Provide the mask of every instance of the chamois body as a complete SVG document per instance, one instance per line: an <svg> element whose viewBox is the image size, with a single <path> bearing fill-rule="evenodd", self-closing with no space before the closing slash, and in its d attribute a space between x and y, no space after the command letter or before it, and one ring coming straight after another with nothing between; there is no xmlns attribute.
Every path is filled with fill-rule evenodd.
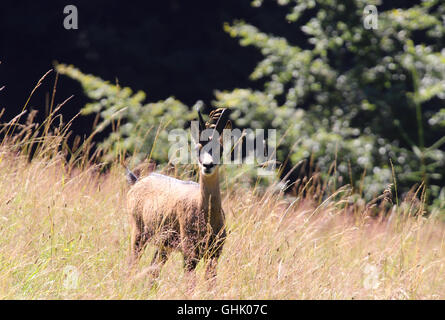
<svg viewBox="0 0 445 320"><path fill-rule="evenodd" d="M195 140L195 149L199 167L199 183L184 181L156 173L152 173L141 180L127 168L127 180L132 186L128 193L127 203L130 214L131 230L131 258L133 263L137 261L147 241L153 242L157 247L153 262L164 263L167 259L169 252L176 249L182 251L186 269L190 271L194 269L201 258L210 259L207 271L214 273L217 259L220 255L226 234L225 229L224 213L221 204L221 194L220 194L217 152L221 146L221 141L218 137L225 127L230 127L227 109L218 109L210 112L210 122L205 123L200 112L198 110L199 124L199 134ZM201 139L208 132L207 140ZM216 124L211 123L216 120Z"/></svg>
<svg viewBox="0 0 445 320"><path fill-rule="evenodd" d="M137 260L147 241L154 243L158 247L153 262L165 263L170 250L181 250L184 256L185 267L189 270L194 269L198 261L203 257L216 260L220 254L225 237L224 220L224 215L221 204L218 172L216 168L212 175L207 176L200 173L199 184L194 182L175 179L161 174L153 173L135 183L128 192L128 198L127 202L132 230L131 239L132 262Z"/></svg>

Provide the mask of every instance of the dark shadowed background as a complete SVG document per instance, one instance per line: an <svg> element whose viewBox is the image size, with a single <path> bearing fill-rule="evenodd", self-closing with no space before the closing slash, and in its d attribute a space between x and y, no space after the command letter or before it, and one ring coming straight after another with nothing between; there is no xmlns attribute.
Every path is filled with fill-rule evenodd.
<svg viewBox="0 0 445 320"><path fill-rule="evenodd" d="M7 108L3 120L11 118L19 113L32 89L43 74L53 67L54 62L73 64L84 72L94 74L104 79L147 92L150 102L173 96L191 106L199 99L208 104L214 98L213 91L243 87L260 88L263 84L249 80L249 75L262 57L259 51L251 47L242 47L223 30L223 23L243 20L256 26L264 32L282 36L290 42L304 47L304 35L298 28L290 28L284 18L289 9L277 6L275 1L264 1L262 11L252 7L250 0L206 0L120 1L15 1L5 0L0 5L0 84L6 86L0 97L0 108ZM78 82L61 76L57 87L56 102L60 102L71 95L75 96L69 104L65 105L62 112L68 119L75 115L87 101ZM45 102L52 91L52 81L46 81L33 97L29 105L39 111L40 120L45 114ZM63 28L64 7L70 4L77 5L79 16L79 30L67 30ZM77 118L72 127L75 134L86 134L90 132L93 117ZM391 1L381 7L407 7L410 1ZM311 17L307 14L302 21Z"/></svg>
<svg viewBox="0 0 445 320"><path fill-rule="evenodd" d="M190 1L167 0L163 1L130 1L124 3L120 1L2 1L0 15L0 84L6 86L0 97L0 107L6 107L5 119L9 119L19 113L32 89L43 74L53 67L55 61L74 65L84 72L94 74L112 82L116 81L135 90L145 90L151 102L173 96L191 106L200 99L209 104L213 97L213 89L232 89L236 87L254 87L260 85L247 79L262 55L253 48L243 48L223 30L223 23L239 19L259 25L266 31L294 38L283 19L287 9L272 4L266 5L267 11L253 9L248 1L231 0L217 1L194 0ZM68 118L74 116L87 101L78 82L61 76L57 85L56 102L60 102L71 95L76 95L63 109L62 113ZM49 78L31 99L30 106L39 110L40 119L45 113L45 102L52 91L53 79ZM63 26L63 7L69 4L77 5L79 15L79 30L66 30ZM81 117L75 121L72 128L76 134L89 134L93 117Z"/></svg>

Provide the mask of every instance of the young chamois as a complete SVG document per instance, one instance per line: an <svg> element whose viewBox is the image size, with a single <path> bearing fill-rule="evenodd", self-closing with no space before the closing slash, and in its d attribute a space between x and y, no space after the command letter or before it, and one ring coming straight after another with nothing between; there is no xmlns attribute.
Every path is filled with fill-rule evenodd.
<svg viewBox="0 0 445 320"><path fill-rule="evenodd" d="M157 173L152 173L141 179L127 169L127 180L132 186L128 193L127 204L130 215L131 233L131 260L133 264L138 260L148 240L158 247L151 264L160 267L166 262L169 253L173 250L179 250L183 252L185 270L193 271L202 257L208 262L207 269L207 275L214 274L217 260L222 250L226 234L225 229L225 218L221 203L221 197L219 184L218 163L216 148L221 149L221 140L217 138L225 127L230 125L227 109L216 109L210 115L210 121L205 123L200 112L198 110L199 124L199 139L195 143L195 150L199 166L199 183L180 180ZM205 141L201 139L203 130L211 136Z"/></svg>

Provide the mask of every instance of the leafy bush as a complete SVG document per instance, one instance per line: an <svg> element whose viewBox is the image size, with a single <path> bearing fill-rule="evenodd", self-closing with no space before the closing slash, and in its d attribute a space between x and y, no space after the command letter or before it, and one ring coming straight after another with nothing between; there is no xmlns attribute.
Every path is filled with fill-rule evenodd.
<svg viewBox="0 0 445 320"><path fill-rule="evenodd" d="M401 190L406 191L414 184L423 181L428 187L428 193L435 199L444 194L445 156L444 148L445 80L444 22L445 6L438 1L425 1L408 9L396 9L379 12L378 29L368 30L363 27L364 8L373 2L360 0L340 1L331 0L313 1L281 1L277 4L287 5L290 10L287 20L294 27L299 27L306 36L303 46L291 45L286 39L264 33L253 26L241 21L223 26L231 36L239 38L242 46L256 46L264 56L251 75L252 80L265 80L264 90L260 92L247 89L237 89L230 92L218 92L216 104L241 109L232 116L236 124L263 127L273 126L279 128L282 134L286 133L286 152L291 150L291 159L294 163L312 154L321 172L327 172L333 162L337 161L337 170L345 182L353 181L358 182L362 174L366 173L364 181L366 196L370 197L383 190L393 180L390 158L394 165L395 173ZM253 1L253 5L260 6L262 1ZM302 16L309 21L300 24Z"/></svg>
<svg viewBox="0 0 445 320"><path fill-rule="evenodd" d="M113 125L113 131L99 146L105 153L105 159L109 160L117 157L123 152L128 151L132 153L134 162L139 162L146 158L150 158L160 162L165 162L168 158L168 150L165 146L169 145L168 138L168 129L183 128L193 116L189 111L187 106L172 97L165 100L152 103L143 103L147 95L141 91L134 93L130 88L112 84L97 77L85 74L72 66L60 64L57 68L58 72L80 82L86 94L92 101L83 107L81 111L84 115L95 113L100 114L101 120L94 132L100 132L109 126Z"/></svg>

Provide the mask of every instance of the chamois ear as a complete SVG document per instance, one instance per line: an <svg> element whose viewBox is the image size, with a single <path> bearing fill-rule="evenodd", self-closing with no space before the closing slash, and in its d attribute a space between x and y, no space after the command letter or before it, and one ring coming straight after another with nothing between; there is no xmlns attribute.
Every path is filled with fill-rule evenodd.
<svg viewBox="0 0 445 320"><path fill-rule="evenodd" d="M138 181L138 177L131 171L125 166L126 171L126 175L127 181L129 185L133 185Z"/></svg>
<svg viewBox="0 0 445 320"><path fill-rule="evenodd" d="M200 135L202 131L206 129L206 124L204 120L200 111L201 110L197 110L198 114L199 122L199 133Z"/></svg>
<svg viewBox="0 0 445 320"><path fill-rule="evenodd" d="M198 126L197 128L192 125L191 128L191 135L192 141L195 147L200 143L200 140L201 132L206 129L206 125L204 120L200 111L200 107L198 106L196 109L198 116ZM196 132L196 128L197 130L199 132Z"/></svg>

